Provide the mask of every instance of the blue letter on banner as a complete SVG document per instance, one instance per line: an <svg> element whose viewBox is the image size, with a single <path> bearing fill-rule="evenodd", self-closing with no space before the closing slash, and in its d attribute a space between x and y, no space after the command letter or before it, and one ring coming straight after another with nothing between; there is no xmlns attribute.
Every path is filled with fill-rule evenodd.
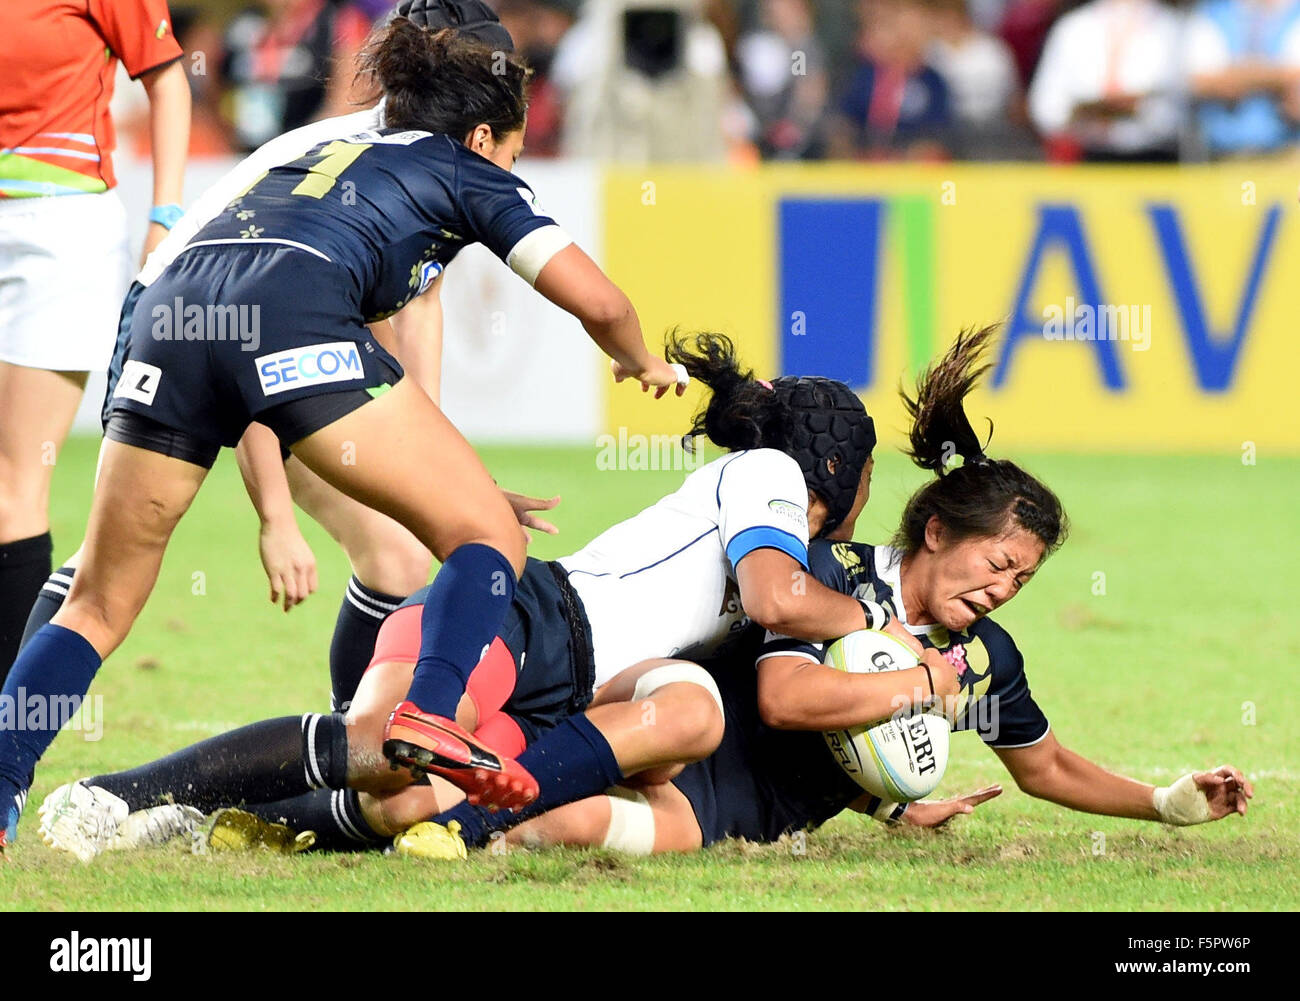
<svg viewBox="0 0 1300 1001"><path fill-rule="evenodd" d="M880 200L821 200L786 198L780 202L779 229L781 284L782 371L787 375L827 375L858 389L871 384L873 372L880 242L885 206Z"/></svg>
<svg viewBox="0 0 1300 1001"><path fill-rule="evenodd" d="M1039 206L1039 224L1035 239L1016 297L1012 318L994 373L992 385L999 389L1005 384L1013 350L1023 337L1044 338L1044 320L1042 315L1028 316L1025 311L1046 252L1054 244L1059 244L1069 257L1078 283L1079 303L1092 307L1096 319L1092 342L1105 387L1115 391L1124 389L1124 379L1118 363L1114 344L1105 326L1107 313L1104 309L1099 285L1083 233L1077 209L1071 205L1044 204Z"/></svg>
<svg viewBox="0 0 1300 1001"><path fill-rule="evenodd" d="M1276 232L1281 213L1280 205L1275 203L1270 208L1265 219L1232 329L1228 337L1217 337L1209 328L1174 207L1166 204L1148 205L1148 213L1153 221L1182 321L1199 386L1208 392L1224 392L1230 388L1243 342L1255 305L1263 273Z"/></svg>

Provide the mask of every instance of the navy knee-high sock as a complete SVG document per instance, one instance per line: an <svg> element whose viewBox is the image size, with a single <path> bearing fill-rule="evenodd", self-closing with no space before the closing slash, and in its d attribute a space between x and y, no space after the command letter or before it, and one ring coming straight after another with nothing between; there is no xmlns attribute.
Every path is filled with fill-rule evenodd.
<svg viewBox="0 0 1300 1001"><path fill-rule="evenodd" d="M384 619L402 603L405 597L385 594L366 587L354 574L350 579L337 617L329 654L332 708L339 711L347 709L373 654L377 636Z"/></svg>
<svg viewBox="0 0 1300 1001"><path fill-rule="evenodd" d="M462 837L470 847L486 845L493 832L507 830L550 809L601 793L622 780L623 776L611 747L605 738L585 715L577 715L566 719L520 754L516 761L533 775L539 786L539 798L519 812L493 811L464 802L432 819L444 825L454 820L460 823Z"/></svg>
<svg viewBox="0 0 1300 1001"><path fill-rule="evenodd" d="M314 831L317 836L313 846L319 850L363 850L381 847L392 841L391 837L379 834L370 827L362 812L357 791L350 789L319 789L285 800L244 806L247 811L274 823L284 824L296 832Z"/></svg>
<svg viewBox="0 0 1300 1001"><path fill-rule="evenodd" d="M20 647L28 614L51 570L52 542L50 532L41 535L0 544L0 685L16 658Z"/></svg>
<svg viewBox="0 0 1300 1001"><path fill-rule="evenodd" d="M133 811L171 802L181 803L209 812L223 806L272 802L296 796L318 787L342 788L346 782L347 738L343 714L310 714L263 720L208 739L131 770L89 778L88 784L101 787L124 800Z"/></svg>
<svg viewBox="0 0 1300 1001"><path fill-rule="evenodd" d="M428 591L421 618L421 651L407 698L425 711L452 719L473 670L487 646L499 632L515 592L516 576L504 554L484 544L467 544L454 550L439 570Z"/></svg>
<svg viewBox="0 0 1300 1001"><path fill-rule="evenodd" d="M102 662L98 654L87 640L76 632L57 625L45 625L19 654L0 693L0 804L8 804L24 794L38 762L63 724L77 710Z"/></svg>
<svg viewBox="0 0 1300 1001"><path fill-rule="evenodd" d="M49 623L62 606L66 598L75 574L75 568L65 565L49 574L29 612L19 648L25 647L41 628Z"/></svg>

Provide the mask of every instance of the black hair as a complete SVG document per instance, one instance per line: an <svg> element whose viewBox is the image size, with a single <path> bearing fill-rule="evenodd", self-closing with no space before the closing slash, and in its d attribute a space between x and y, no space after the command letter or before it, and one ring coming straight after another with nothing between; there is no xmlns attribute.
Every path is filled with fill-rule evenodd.
<svg viewBox="0 0 1300 1001"><path fill-rule="evenodd" d="M989 459L964 410L964 399L990 366L981 362L998 328L994 325L962 331L944 356L919 376L914 398L899 390L912 424L906 454L920 467L934 472L938 477L916 491L908 501L891 545L908 555L922 548L929 519L934 517L957 538L998 536L1014 524L1038 538L1044 544L1044 559L1065 542L1069 524L1059 499L1046 485L1008 459ZM958 454L964 459L961 465L948 470L947 463Z"/></svg>
<svg viewBox="0 0 1300 1001"><path fill-rule="evenodd" d="M823 500L828 509L819 534L832 532L850 514L859 492L862 476L876 443L874 423L860 400L846 384L828 378L783 376L771 382L755 380L751 371L741 369L732 342L721 334L701 333L684 336L675 330L667 339L665 357L684 366L690 375L713 390L707 404L695 417L683 444L689 450L701 433L722 447L732 450L770 448L784 452L797 463L807 486Z"/></svg>
<svg viewBox="0 0 1300 1001"><path fill-rule="evenodd" d="M487 124L496 139L523 126L527 112L527 83L531 72L521 60L502 50L495 50L451 28L430 32L404 17L397 17L373 33L363 52L361 71L379 85L385 98L384 122L387 127L445 133L462 142L478 124Z"/></svg>
<svg viewBox="0 0 1300 1001"><path fill-rule="evenodd" d="M703 435L720 447L730 450L774 448L789 452L793 427L793 413L784 400L770 388L755 380L753 370L741 370L733 342L725 335L707 332L685 334L674 328L665 340L665 357L669 362L682 364L691 378L708 386L711 392L708 402L694 417L690 428L683 440L684 447L692 449L695 437Z"/></svg>

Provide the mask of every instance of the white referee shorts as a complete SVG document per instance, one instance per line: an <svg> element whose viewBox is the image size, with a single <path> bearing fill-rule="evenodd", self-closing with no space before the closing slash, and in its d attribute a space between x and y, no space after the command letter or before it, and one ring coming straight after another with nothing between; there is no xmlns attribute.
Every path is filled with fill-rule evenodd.
<svg viewBox="0 0 1300 1001"><path fill-rule="evenodd" d="M113 351L121 307L132 273L125 210L115 191L100 193L0 200L0 361L28 367L60 371L100 371L106 369Z"/></svg>

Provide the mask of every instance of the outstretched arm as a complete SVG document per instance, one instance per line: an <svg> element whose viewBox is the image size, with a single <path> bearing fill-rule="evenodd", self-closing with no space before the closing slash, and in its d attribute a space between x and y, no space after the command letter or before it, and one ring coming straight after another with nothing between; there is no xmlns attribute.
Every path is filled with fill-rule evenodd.
<svg viewBox="0 0 1300 1001"><path fill-rule="evenodd" d="M1041 741L1029 747L994 749L1020 788L1028 794L1083 812L1184 825L1221 819L1232 813L1245 814L1254 789L1238 769L1224 765L1211 771L1189 774L1168 787L1158 788L1109 771L1062 746L1051 732Z"/></svg>
<svg viewBox="0 0 1300 1001"><path fill-rule="evenodd" d="M651 354L645 344L639 319L629 299L576 244L571 244L553 255L537 275L533 286L546 298L578 319L594 342L612 359L616 382L630 377L639 380L644 388L657 387L656 399L675 386L679 396L685 392L685 385L679 384L677 372L666 361Z"/></svg>

